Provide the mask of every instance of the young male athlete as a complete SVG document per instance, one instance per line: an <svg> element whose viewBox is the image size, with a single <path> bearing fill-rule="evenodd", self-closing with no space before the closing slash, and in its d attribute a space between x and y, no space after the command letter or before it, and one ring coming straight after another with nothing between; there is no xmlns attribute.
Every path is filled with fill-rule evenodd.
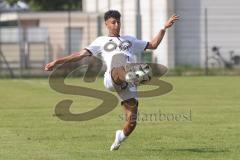
<svg viewBox="0 0 240 160"><path fill-rule="evenodd" d="M108 35L99 37L94 40L90 45L78 52L62 58L60 58L49 63L45 67L45 71L51 71L58 64L62 64L68 62L75 62L80 60L88 56L101 56L104 62L106 63L107 69L104 75L104 86L108 89L112 91L117 91L126 116L126 120L122 130L117 130L115 135L115 139L110 149L111 151L116 150L120 147L121 143L130 135L136 126L137 115L138 107L138 103L136 91L136 85L126 82L125 76L127 71L125 66L130 63L134 63L134 56L141 53L147 49L156 49L162 40L165 34L166 30L172 26L179 18L179 17L175 15L170 17L166 22L164 26L156 35L150 42L139 40L134 37L130 36L124 36L120 35L121 21L121 15L118 11L114 10L110 10L105 13L104 18L106 27L108 30Z"/></svg>

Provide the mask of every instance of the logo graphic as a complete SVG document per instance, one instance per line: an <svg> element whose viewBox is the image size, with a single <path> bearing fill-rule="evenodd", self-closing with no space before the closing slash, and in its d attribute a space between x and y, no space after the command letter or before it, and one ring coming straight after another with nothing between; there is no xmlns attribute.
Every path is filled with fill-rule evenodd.
<svg viewBox="0 0 240 160"><path fill-rule="evenodd" d="M120 50L123 51L129 51L130 47L131 49L132 43L130 41L126 40L126 41L121 42L119 46Z"/></svg>

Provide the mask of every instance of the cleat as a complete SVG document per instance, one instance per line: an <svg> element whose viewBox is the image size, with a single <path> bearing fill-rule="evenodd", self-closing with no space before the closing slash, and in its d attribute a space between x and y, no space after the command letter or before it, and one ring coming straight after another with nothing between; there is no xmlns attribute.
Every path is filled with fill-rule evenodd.
<svg viewBox="0 0 240 160"><path fill-rule="evenodd" d="M120 138L121 130L117 130L116 132L115 139L112 145L111 146L110 151L118 150L121 144Z"/></svg>

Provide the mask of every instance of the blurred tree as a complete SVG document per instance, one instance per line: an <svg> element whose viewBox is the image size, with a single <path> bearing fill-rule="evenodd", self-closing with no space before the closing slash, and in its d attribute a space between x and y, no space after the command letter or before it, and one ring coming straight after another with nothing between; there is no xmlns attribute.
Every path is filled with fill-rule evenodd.
<svg viewBox="0 0 240 160"><path fill-rule="evenodd" d="M31 9L31 10L36 11L55 11L68 10L70 6L72 10L82 10L82 0L23 0L27 3L28 3ZM11 4L11 5L15 3L20 0L5 0Z"/></svg>

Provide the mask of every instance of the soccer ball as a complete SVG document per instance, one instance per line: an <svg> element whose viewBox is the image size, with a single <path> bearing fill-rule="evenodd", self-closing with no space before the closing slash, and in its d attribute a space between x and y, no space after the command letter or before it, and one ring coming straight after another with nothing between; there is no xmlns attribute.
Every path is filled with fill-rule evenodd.
<svg viewBox="0 0 240 160"><path fill-rule="evenodd" d="M127 73L125 77L125 80L130 83L133 83L137 85L144 84L150 81L152 77L153 76L151 67L147 64L136 64L136 65L132 67L132 69L128 72Z"/></svg>

